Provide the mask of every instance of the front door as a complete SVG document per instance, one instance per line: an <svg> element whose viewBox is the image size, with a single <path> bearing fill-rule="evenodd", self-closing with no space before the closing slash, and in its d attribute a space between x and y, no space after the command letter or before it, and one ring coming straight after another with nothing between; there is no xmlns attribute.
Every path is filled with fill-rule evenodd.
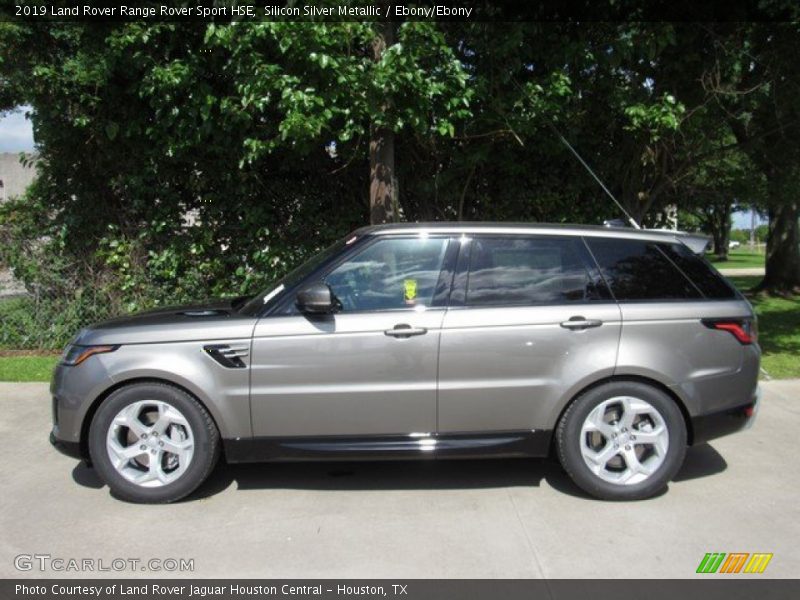
<svg viewBox="0 0 800 600"><path fill-rule="evenodd" d="M261 319L255 329L252 349L251 400L253 429L256 436L348 436L429 433L436 429L436 376L440 333L449 282L444 273L449 241L444 237L418 235L402 237L378 236L349 258L314 279L327 283L342 305L336 314L318 317L300 314L295 310Z"/></svg>

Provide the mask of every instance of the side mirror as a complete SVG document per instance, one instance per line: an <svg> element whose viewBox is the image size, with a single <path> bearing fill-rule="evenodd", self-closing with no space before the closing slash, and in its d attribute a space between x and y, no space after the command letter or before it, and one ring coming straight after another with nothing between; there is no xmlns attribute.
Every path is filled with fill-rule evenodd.
<svg viewBox="0 0 800 600"><path fill-rule="evenodd" d="M339 306L335 296L328 285L323 283L317 283L309 286L298 292L296 298L296 304L300 311L307 314L330 314L336 312Z"/></svg>

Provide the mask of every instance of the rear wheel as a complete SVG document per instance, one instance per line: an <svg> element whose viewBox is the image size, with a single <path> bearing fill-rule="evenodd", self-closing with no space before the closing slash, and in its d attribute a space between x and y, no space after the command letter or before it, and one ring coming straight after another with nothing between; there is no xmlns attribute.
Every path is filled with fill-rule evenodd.
<svg viewBox="0 0 800 600"><path fill-rule="evenodd" d="M556 439L559 458L564 468L578 486L595 497L613 500L630 500L647 498L662 490L678 471L685 457L687 437L684 419L673 399L659 389L642 383L620 381L602 385L590 390L579 397L568 407L557 428Z"/></svg>
<svg viewBox="0 0 800 600"><path fill-rule="evenodd" d="M194 491L206 478L217 461L219 453L219 435L209 413L195 399L181 390L165 384L155 383L142 383L121 388L110 395L99 408L92 422L89 435L89 449L94 466L115 495L131 502L160 503L176 501Z"/></svg>

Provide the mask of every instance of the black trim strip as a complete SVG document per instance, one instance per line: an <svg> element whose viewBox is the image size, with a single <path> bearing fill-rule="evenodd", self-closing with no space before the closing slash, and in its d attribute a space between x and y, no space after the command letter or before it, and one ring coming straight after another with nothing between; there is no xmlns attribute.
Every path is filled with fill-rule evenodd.
<svg viewBox="0 0 800 600"><path fill-rule="evenodd" d="M225 439L224 444L227 461L232 463L245 462L318 460L376 460L422 458L432 459L450 458L527 457L543 457L548 455L552 433L549 429L532 431L514 431L494 433L366 436L335 436L261 437L241 439Z"/></svg>
<svg viewBox="0 0 800 600"><path fill-rule="evenodd" d="M60 439L56 437L54 432L52 430L49 435L49 440L52 446L60 452L65 455L72 458L80 459L89 458L82 453L80 442L71 442Z"/></svg>
<svg viewBox="0 0 800 600"><path fill-rule="evenodd" d="M242 356L247 356L249 353L249 349L233 347L227 344L213 344L204 346L204 351L219 364L226 368L233 369L238 369L245 368L246 364L242 361Z"/></svg>
<svg viewBox="0 0 800 600"><path fill-rule="evenodd" d="M692 418L692 445L698 444L740 431L746 426L750 418L746 413L747 409L752 408L755 404L749 403L744 405L718 412L705 415L697 416Z"/></svg>

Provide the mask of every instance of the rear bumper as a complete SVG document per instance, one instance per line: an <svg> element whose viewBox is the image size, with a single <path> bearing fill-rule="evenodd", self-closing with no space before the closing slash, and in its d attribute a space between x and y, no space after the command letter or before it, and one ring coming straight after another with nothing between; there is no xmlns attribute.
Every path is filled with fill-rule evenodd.
<svg viewBox="0 0 800 600"><path fill-rule="evenodd" d="M751 427L756 419L761 400L761 388L757 387L751 402L721 411L693 417L692 422L693 435L692 444L698 444L743 430Z"/></svg>

